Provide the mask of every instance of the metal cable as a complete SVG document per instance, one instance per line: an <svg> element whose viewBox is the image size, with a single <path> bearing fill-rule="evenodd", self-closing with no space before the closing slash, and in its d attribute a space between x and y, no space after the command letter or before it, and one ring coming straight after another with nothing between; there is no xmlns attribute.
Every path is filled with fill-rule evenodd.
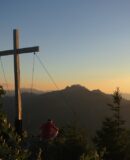
<svg viewBox="0 0 130 160"><path fill-rule="evenodd" d="M32 71L32 75L31 88L31 94L33 91L34 82L34 78L35 66L35 53L34 51L33 58L33 62Z"/></svg>
<svg viewBox="0 0 130 160"><path fill-rule="evenodd" d="M1 56L0 57L0 61L3 74L4 79L7 89L7 91L9 91L8 82L7 81L5 72L4 67Z"/></svg>
<svg viewBox="0 0 130 160"><path fill-rule="evenodd" d="M39 62L45 71L52 82L56 88L57 89L59 90L59 87L58 86L51 75L46 67L43 63L38 55L36 53L36 56Z"/></svg>
<svg viewBox="0 0 130 160"><path fill-rule="evenodd" d="M58 91L59 90L60 90L58 86L51 75L46 67L43 63L43 62L37 54L36 55L36 56L39 62L49 77L52 82ZM74 118L79 119L78 115L77 115L76 111L73 110L73 109L67 101L66 97L63 97L66 95L60 94L59 94L63 100L64 101L64 105L68 108L67 106L69 106L69 111L71 111L74 117Z"/></svg>

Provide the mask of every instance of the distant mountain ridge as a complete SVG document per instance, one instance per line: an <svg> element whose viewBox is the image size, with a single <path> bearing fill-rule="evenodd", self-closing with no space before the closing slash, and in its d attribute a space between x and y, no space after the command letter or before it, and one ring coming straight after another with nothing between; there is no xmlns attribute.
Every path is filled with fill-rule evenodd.
<svg viewBox="0 0 130 160"><path fill-rule="evenodd" d="M122 93L122 97L126 99L126 100L130 100L130 94L128 93Z"/></svg>
<svg viewBox="0 0 130 160"><path fill-rule="evenodd" d="M113 102L112 97L112 95L106 94L99 90L94 90L90 91L90 90L80 85L73 85L69 87L69 86L64 89L56 91L49 92L42 94L38 94L25 92L22 94L23 116L23 122L24 128L28 130L29 132L38 133L39 128L41 124L41 123L45 122L48 118L51 118L55 120L59 127L60 126L74 121L78 122L81 127L85 128L87 132L91 135L93 135L97 129L101 128L101 124L105 117L110 116L111 114L110 110L107 104L109 104ZM6 96L4 99L4 109L7 114L8 114L9 120L13 122L15 117L14 98L11 96ZM127 121L127 126L130 126L130 101L126 100L123 99L121 105L121 114L123 118Z"/></svg>
<svg viewBox="0 0 130 160"><path fill-rule="evenodd" d="M21 88L21 93L28 93L41 94L46 93L46 92L36 89L25 88ZM11 90L7 91L6 95L9 96L14 96L14 90Z"/></svg>

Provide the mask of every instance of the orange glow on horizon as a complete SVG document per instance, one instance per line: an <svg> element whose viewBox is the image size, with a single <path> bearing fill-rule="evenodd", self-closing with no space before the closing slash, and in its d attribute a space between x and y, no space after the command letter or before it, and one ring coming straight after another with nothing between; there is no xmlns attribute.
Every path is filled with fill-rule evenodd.
<svg viewBox="0 0 130 160"><path fill-rule="evenodd" d="M92 81L88 80L90 81L73 82L69 83L70 82L58 82L57 85L58 85L57 88L54 84L46 82L42 83L44 82L38 82L33 85L33 89L36 89L42 91L47 91L60 90L66 88L68 86L70 86L74 84L78 84L85 87L90 90L93 90L98 89L105 93L111 93L109 94L113 93L114 90L118 87L119 87L121 92L124 93L130 93L130 78L123 78L121 79L116 79L106 80L96 81ZM5 90L14 90L14 85L13 83L9 83L8 85L8 89L7 89L7 85L5 84L1 84L4 88ZM22 83L21 86L21 88L29 89L31 88L31 84L29 83Z"/></svg>

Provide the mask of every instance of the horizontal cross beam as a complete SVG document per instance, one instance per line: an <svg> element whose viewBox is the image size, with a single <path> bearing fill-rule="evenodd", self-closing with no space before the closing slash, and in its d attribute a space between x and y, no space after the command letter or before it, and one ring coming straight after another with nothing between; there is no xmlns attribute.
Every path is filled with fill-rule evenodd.
<svg viewBox="0 0 130 160"><path fill-rule="evenodd" d="M15 50L17 51L11 50L0 51L0 56L4 56L11 55L16 54L14 53L18 51L19 54L25 53L38 52L39 52L39 48L40 47L36 46L35 47L23 48Z"/></svg>

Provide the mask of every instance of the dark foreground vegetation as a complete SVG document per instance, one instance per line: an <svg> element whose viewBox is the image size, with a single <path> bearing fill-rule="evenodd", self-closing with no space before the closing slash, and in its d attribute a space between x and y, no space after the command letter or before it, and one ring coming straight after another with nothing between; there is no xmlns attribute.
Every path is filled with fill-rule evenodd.
<svg viewBox="0 0 130 160"><path fill-rule="evenodd" d="M58 137L52 141L44 141L38 136L30 135L25 131L23 131L22 135L18 135L15 131L14 127L9 123L6 116L2 110L2 97L5 93L2 87L0 87L0 159L5 160L130 160L130 131L124 127L125 122L121 119L120 114L121 100L122 98L118 89L114 92L113 97L113 104L109 104L110 109L112 113L112 116L105 119L102 124L102 128L97 132L95 137L91 141L87 138L87 134L84 130L74 123L70 125L66 125L65 127L61 128Z"/></svg>

